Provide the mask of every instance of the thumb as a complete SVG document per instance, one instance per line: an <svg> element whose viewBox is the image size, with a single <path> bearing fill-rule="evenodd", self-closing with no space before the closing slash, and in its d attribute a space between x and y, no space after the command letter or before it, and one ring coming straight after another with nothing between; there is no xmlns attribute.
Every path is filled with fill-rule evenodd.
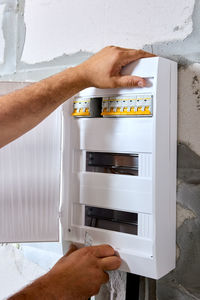
<svg viewBox="0 0 200 300"><path fill-rule="evenodd" d="M142 78L137 76L123 75L119 76L115 78L115 83L117 87L143 87L147 84L146 83L145 79Z"/></svg>
<svg viewBox="0 0 200 300"><path fill-rule="evenodd" d="M65 257L68 256L78 249L74 244L71 244L67 253L64 255Z"/></svg>

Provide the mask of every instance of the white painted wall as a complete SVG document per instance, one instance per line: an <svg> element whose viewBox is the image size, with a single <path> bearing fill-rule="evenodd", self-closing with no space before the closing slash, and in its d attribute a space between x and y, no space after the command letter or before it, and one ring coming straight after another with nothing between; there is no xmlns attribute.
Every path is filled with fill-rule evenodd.
<svg viewBox="0 0 200 300"><path fill-rule="evenodd" d="M191 15L194 7L194 0L139 0L108 0L87 0L83 1L77 0L41 0L26 0L25 10L26 38L22 60L28 63L33 63L51 60L58 56L74 53L81 50L84 51L94 52L107 45L112 44L134 48L138 48L150 43L167 40L183 39L191 33L192 27Z"/></svg>

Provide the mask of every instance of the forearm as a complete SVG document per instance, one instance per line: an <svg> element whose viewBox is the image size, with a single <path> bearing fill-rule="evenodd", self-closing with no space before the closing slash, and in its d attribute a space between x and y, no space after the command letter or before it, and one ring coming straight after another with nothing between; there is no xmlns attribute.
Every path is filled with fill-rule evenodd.
<svg viewBox="0 0 200 300"><path fill-rule="evenodd" d="M109 279L109 275L105 272L118 269L121 263L121 259L115 255L115 251L110 245L102 245L90 247L85 247L81 249L77 250L76 246L71 245L68 252L59 260L51 270L18 293L10 297L8 300L38 300L36 299L45 300L86 300L92 296L98 294L101 284L106 283Z"/></svg>
<svg viewBox="0 0 200 300"><path fill-rule="evenodd" d="M9 298L7 299L10 300L33 300L37 299L46 300L52 300L56 299L56 295L53 295L51 291L51 287L47 285L45 278L46 277L41 277L35 281L30 285L26 287L22 290Z"/></svg>
<svg viewBox="0 0 200 300"><path fill-rule="evenodd" d="M72 284L70 286L70 279L69 282L69 286L68 286L62 282L62 278L55 278L55 276L52 276L48 273L43 276L34 281L34 282L26 287L22 290L7 299L10 300L34 300L38 299L43 300L55 300L59 299L60 300L86 300L87 298L82 296L78 296L73 291ZM68 278L70 278L70 274L68 274Z"/></svg>
<svg viewBox="0 0 200 300"><path fill-rule="evenodd" d="M56 288L54 281L48 279L48 272L47 274L39 278L33 282L33 283L26 287L22 290L9 298L7 299L10 300L34 300L38 299L43 300L54 300L58 299L63 300L74 300L77 298L74 298L70 295L68 295L67 291L64 293L60 290L58 286ZM65 289L67 289L66 286Z"/></svg>
<svg viewBox="0 0 200 300"><path fill-rule="evenodd" d="M78 67L74 68L70 68L60 73L29 86L23 89L1 97L0 100L0 147L1 147L20 136L35 126L66 100L83 89L87 87L87 85L81 75Z"/></svg>

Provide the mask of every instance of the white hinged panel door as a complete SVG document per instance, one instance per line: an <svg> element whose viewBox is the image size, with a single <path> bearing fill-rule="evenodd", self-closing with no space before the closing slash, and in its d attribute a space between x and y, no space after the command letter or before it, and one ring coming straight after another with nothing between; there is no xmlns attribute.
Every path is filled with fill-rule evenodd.
<svg viewBox="0 0 200 300"><path fill-rule="evenodd" d="M58 216L60 196L60 175L61 153L61 111L60 107L36 127L21 137L0 149L0 242L57 241L59 237L59 221ZM22 87L27 84L17 83L0 83L0 95L7 93Z"/></svg>

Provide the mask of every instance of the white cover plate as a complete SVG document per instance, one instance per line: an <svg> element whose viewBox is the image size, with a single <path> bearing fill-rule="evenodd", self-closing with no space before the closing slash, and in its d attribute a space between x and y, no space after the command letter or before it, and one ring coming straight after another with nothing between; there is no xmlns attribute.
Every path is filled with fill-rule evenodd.
<svg viewBox="0 0 200 300"><path fill-rule="evenodd" d="M59 237L59 226L58 213L60 193L60 161L61 153L60 149L61 141L61 117L60 108L45 120L29 132L0 150L0 242L16 242L39 241L56 241ZM23 86L17 84L12 84L0 83L0 94Z"/></svg>

